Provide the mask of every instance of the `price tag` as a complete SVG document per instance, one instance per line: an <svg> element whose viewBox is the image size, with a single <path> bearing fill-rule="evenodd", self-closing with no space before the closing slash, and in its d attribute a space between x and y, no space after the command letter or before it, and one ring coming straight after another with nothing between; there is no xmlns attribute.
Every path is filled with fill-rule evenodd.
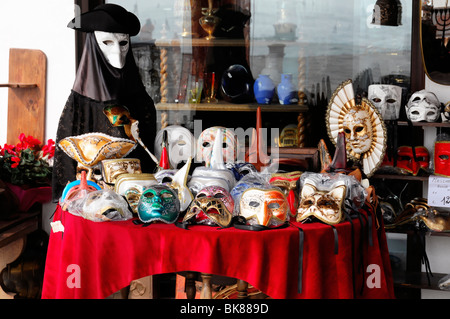
<svg viewBox="0 0 450 319"><path fill-rule="evenodd" d="M445 207L450 208L450 178L431 175L428 182L428 205L435 207Z"/></svg>

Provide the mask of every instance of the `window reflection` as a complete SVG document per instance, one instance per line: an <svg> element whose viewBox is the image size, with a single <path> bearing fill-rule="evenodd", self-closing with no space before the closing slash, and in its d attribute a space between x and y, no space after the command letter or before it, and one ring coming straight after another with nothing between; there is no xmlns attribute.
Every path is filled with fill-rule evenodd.
<svg viewBox="0 0 450 319"><path fill-rule="evenodd" d="M273 74L291 73L299 88L310 96L318 90L327 97L344 80L353 79L357 93L365 95L370 84L378 83L395 84L408 88L410 74L412 1L402 1L402 25L396 27L375 25L371 24L375 0L343 0L339 1L325 0L238 0L239 8L249 9L251 16L246 31L248 35L249 48L247 53L252 75L256 78L260 73L269 72L271 67L277 68ZM142 32L132 39L137 62L143 75L144 82L152 98L157 102L161 100L159 81L160 61L159 49L154 42L163 39L172 40L190 38L193 29L189 4L201 1L177 0L116 0L110 1L123 6L134 13L141 19ZM182 53L191 49L183 48L171 48L169 53L171 62L171 77L169 101L175 101L179 82L182 74ZM214 5L218 7L231 1L215 1ZM202 5L207 7L207 1L202 1Z"/></svg>

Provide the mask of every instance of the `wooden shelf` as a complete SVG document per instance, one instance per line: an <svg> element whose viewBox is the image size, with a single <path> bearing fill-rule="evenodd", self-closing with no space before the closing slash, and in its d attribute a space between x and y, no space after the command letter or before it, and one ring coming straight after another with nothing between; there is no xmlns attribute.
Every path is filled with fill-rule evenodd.
<svg viewBox="0 0 450 319"><path fill-rule="evenodd" d="M29 213L21 213L19 217L15 219L8 221L0 221L0 247L3 247L12 242L38 229L40 221L41 215L41 211Z"/></svg>
<svg viewBox="0 0 450 319"><path fill-rule="evenodd" d="M394 281L394 285L398 287L420 289L429 289L433 290L446 291L439 288L438 283L440 279L441 279L448 274L437 273L433 273L433 276L430 275L430 284L428 281L427 274L423 272L414 273L403 271L405 272L395 271L393 273Z"/></svg>
<svg viewBox="0 0 450 319"><path fill-rule="evenodd" d="M37 84L33 84L17 83L9 83L5 84L0 84L0 87L13 88L22 88L26 89L31 88L36 88L37 86Z"/></svg>
<svg viewBox="0 0 450 319"><path fill-rule="evenodd" d="M192 104L170 103L158 103L156 106L156 110L161 111L217 111L224 112L222 111L231 112L256 112L257 108L260 107L262 112L300 112L300 113L308 111L308 106L304 105L286 105L274 104L270 105L248 104L235 104L224 102L220 102L218 103L204 103Z"/></svg>
<svg viewBox="0 0 450 319"><path fill-rule="evenodd" d="M377 179L383 179L396 180L415 181L427 182L429 178L429 176L421 176L405 175L385 174L375 174L370 178Z"/></svg>
<svg viewBox="0 0 450 319"><path fill-rule="evenodd" d="M416 127L449 127L450 129L450 122L412 122L412 125ZM408 126L408 122L406 121L399 121L396 123L400 126Z"/></svg>

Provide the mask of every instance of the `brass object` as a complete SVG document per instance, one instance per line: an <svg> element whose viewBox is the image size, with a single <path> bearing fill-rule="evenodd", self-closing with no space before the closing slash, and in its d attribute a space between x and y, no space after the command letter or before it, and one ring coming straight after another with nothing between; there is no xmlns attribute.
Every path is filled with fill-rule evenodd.
<svg viewBox="0 0 450 319"><path fill-rule="evenodd" d="M220 23L221 19L213 15L216 13L217 9L213 9L212 4L212 0L209 0L208 3L209 5L207 9L206 8L202 9L202 13L204 16L198 20L201 26L208 34L208 35L205 40L210 40L214 38L213 34L218 24Z"/></svg>

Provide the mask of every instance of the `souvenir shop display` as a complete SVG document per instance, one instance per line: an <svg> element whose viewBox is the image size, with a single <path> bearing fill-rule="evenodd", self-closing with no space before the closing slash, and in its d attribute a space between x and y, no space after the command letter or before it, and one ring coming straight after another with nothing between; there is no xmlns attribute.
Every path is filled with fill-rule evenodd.
<svg viewBox="0 0 450 319"><path fill-rule="evenodd" d="M142 172L153 172L155 165L154 160L149 160L149 153L143 148L142 144L153 147L153 143L156 135L156 111L153 101L146 91L138 71L133 55L130 37L140 33L140 22L136 16L119 5L111 4L104 4L77 16L69 22L68 27L86 34L86 41L72 90L60 117L57 131L56 144L68 137L94 133L105 134L114 138L131 139L126 133L124 125L117 126L111 122L107 115L110 106L121 106L129 112L131 118L138 122L138 132L142 140L131 152L130 157L141 159ZM67 182L73 182L76 178L76 170L77 162L66 156L61 148L57 148L55 154L52 185L54 202L58 201ZM116 50L111 50L102 43L109 40Z"/></svg>

